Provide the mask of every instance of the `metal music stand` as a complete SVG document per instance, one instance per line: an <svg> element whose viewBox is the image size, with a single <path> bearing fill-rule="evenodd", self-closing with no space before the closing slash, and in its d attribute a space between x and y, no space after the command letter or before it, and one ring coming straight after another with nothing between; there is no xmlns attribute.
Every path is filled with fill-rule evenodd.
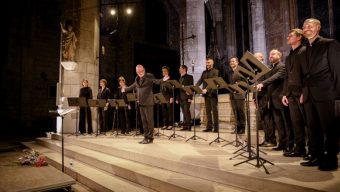
<svg viewBox="0 0 340 192"><path fill-rule="evenodd" d="M115 109L113 120L112 127L112 135L118 136L118 123L119 119L118 112L118 104L116 99L108 99L109 105L113 108ZM116 134L114 134L115 128L115 124L116 126Z"/></svg>
<svg viewBox="0 0 340 192"><path fill-rule="evenodd" d="M254 155L250 155L252 154L250 144L251 146L250 137L250 121L249 100L249 93L250 91L254 91L257 100L257 92L256 90L252 90L249 85L249 82L255 83L255 87L257 84L257 80L262 77L265 73L269 72L270 69L261 62L254 57L251 53L247 51L243 56L240 61L248 68L248 72L242 69L243 72L240 73L242 78L246 79L247 81L246 85L237 85L241 87L243 87L242 86L246 88L247 93L246 102L246 109L247 107L246 116L247 120L248 136L248 146L249 156L247 160L241 162L234 165L235 166L245 163L248 163L253 160L256 160L257 162L254 166L259 168L263 167L266 173L269 174L268 170L267 169L264 164L267 163L274 165L273 163L261 157L260 158L259 141L259 132L257 123L256 125L256 154ZM256 108L258 109L258 101L256 104ZM253 75L249 75L250 73L255 74ZM238 69L235 70L238 71ZM249 79L252 78L252 80ZM239 65L238 68L240 67Z"/></svg>
<svg viewBox="0 0 340 192"><path fill-rule="evenodd" d="M98 107L104 108L106 105L106 100L104 99L88 99L88 106L93 107L100 108ZM99 129L99 120L98 109L97 112L97 129L96 133L97 131L96 136L97 136L101 134L106 135L105 133L101 133Z"/></svg>
<svg viewBox="0 0 340 192"><path fill-rule="evenodd" d="M167 102L163 94L161 93L157 93L153 95L154 97L153 96L154 100L154 103L157 104L157 133L153 135L158 136L163 136L170 137L162 133L160 133L159 122L159 109L161 105L167 103Z"/></svg>
<svg viewBox="0 0 340 192"><path fill-rule="evenodd" d="M69 135L69 136L76 135L74 136L82 135L79 132L78 121L79 107L85 107L87 106L86 102L86 98L84 97L69 97L67 98L68 102L68 105L71 107L76 107L76 128L75 133Z"/></svg>
<svg viewBox="0 0 340 192"><path fill-rule="evenodd" d="M61 146L62 154L62 172L65 172L64 159L64 139L63 122L64 116L65 116L71 112L75 110L76 109L58 109L56 110L49 110L49 114L52 116L59 117L57 116L61 117L61 140L62 148Z"/></svg>
<svg viewBox="0 0 340 192"><path fill-rule="evenodd" d="M137 112L138 108L137 97L135 92L131 93L126 93L127 99L129 103L134 102L135 102L135 134L132 135L135 136L139 135L138 132L138 114Z"/></svg>
<svg viewBox="0 0 340 192"><path fill-rule="evenodd" d="M217 98L218 96L219 89L226 88L228 87L224 85L226 84L225 81L220 77L215 77L213 78L204 79L208 85L206 88L207 89L212 89L217 91ZM216 139L209 143L209 145L215 142L219 143L222 142L226 142L228 141L220 137L220 127L218 127L218 132L217 130L218 135ZM217 104L217 113L219 112L218 107L218 101ZM216 123L215 121L214 123ZM222 83L223 82L225 83Z"/></svg>
<svg viewBox="0 0 340 192"><path fill-rule="evenodd" d="M193 117L194 115L193 127L194 135L187 139L186 142L190 140L191 139L195 140L200 139L205 140L205 141L207 140L203 138L196 135L196 130L195 115L196 117L195 110L196 101L195 96L197 94L201 94L202 92L202 88L201 90L199 86L184 86L182 89L188 93L189 95L193 95L194 113Z"/></svg>
<svg viewBox="0 0 340 192"><path fill-rule="evenodd" d="M270 71L270 68L257 59L253 54L248 51L246 51L242 58L241 57L240 62L244 64L248 70L250 70L254 75L255 73L255 78L252 78L254 79L249 81L252 83L254 83L265 74Z"/></svg>
<svg viewBox="0 0 340 192"><path fill-rule="evenodd" d="M179 89L183 87L182 86L177 80L168 80L162 83L166 84L164 85L167 86L171 86L173 90L173 98L175 98L174 95L175 89ZM174 105L175 107L174 103L175 103L174 101L172 105L173 107L173 134L169 136L169 141L172 138L176 138L176 136L184 138L183 136L176 134L175 130L175 126L174 121L175 117L174 112L175 112Z"/></svg>

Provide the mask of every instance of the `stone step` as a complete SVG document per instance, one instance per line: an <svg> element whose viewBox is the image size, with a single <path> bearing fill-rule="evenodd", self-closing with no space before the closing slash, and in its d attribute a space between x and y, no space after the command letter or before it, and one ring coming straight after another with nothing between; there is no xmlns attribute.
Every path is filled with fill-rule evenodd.
<svg viewBox="0 0 340 192"><path fill-rule="evenodd" d="M226 186L222 184L198 178L174 172L127 160L119 158L92 150L87 149L79 146L71 145L67 143L65 150L65 155L69 158L76 160L101 170L106 171L112 174L128 180L151 189L158 191L228 191L249 191L230 186ZM38 142L56 150L60 150L60 143L47 139L41 138ZM75 162L73 162L73 167L75 166Z"/></svg>
<svg viewBox="0 0 340 192"><path fill-rule="evenodd" d="M95 191L118 191L124 192L128 191L139 192L155 192L152 190L127 180L111 174L105 171L100 170L75 159L64 156L64 163L65 173L69 175L84 185ZM55 150L42 146L34 141L32 142L23 142L24 145L45 155L50 165L62 170L62 160L61 153L55 151Z"/></svg>
<svg viewBox="0 0 340 192"><path fill-rule="evenodd" d="M225 185L232 186L253 191L314 191L314 185L311 183L284 179L285 183L274 178L281 178L281 174L289 174L291 170L286 167L299 168L304 173L316 174L314 170L299 166L299 161L283 157L281 152L265 151L272 153L270 156L262 155L262 157L277 164L275 166L265 163L265 166L257 166L255 159L236 167L235 164L247 160L247 153L236 158L230 158L235 156L234 152L239 148L230 145L225 147L213 145L209 145L205 142L198 141L188 142L183 142L183 140L169 140L166 138L161 138L155 139L153 144L145 145L137 144L143 137L120 136L116 137L112 136L74 136L70 137L66 136L64 139L66 143L79 146L113 156L124 159L141 163L147 165L207 180ZM61 135L52 135L52 139L60 140ZM275 173L272 175L265 173L264 169L268 169L270 173ZM287 160L292 162L286 166ZM45 143L39 138L40 142Z"/></svg>

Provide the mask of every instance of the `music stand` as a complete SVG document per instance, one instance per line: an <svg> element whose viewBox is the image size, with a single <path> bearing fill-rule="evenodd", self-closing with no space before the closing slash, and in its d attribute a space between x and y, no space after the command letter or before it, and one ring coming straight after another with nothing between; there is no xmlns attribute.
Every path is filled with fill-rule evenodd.
<svg viewBox="0 0 340 192"><path fill-rule="evenodd" d="M253 54L248 51L246 51L242 58L241 57L240 62L244 64L248 70L249 70L255 74L255 78L249 82L254 83L265 74L270 71L270 68L257 59Z"/></svg>
<svg viewBox="0 0 340 192"><path fill-rule="evenodd" d="M86 98L84 97L69 97L67 98L68 102L68 105L71 107L76 107L76 128L75 133L69 135L69 136L73 135L77 136L82 134L79 134L78 119L79 106L80 107L85 107L87 106L86 102Z"/></svg>
<svg viewBox="0 0 340 192"><path fill-rule="evenodd" d="M248 79L253 78L253 84L254 82L256 87L257 83L257 80L270 70L270 69L261 62L254 57L248 50L240 60L250 71L243 73L241 77L247 80L246 86L245 86L247 94L246 101L246 113L248 137L248 148L249 156L247 160L241 162L234 165L235 166L245 163L248 163L253 160L255 160L258 162L254 166L259 168L263 167L266 173L269 174L268 170L267 169L264 164L267 163L274 165L273 163L261 157L260 158L259 141L259 134L258 125L256 122L256 154L254 155L250 155L252 154L250 137L250 120L249 99L249 91L251 91L249 84L250 80ZM255 75L248 76L249 72L254 74ZM258 102L256 102L256 107L258 110ZM255 95L257 98L257 91L255 91Z"/></svg>
<svg viewBox="0 0 340 192"><path fill-rule="evenodd" d="M65 172L64 159L64 139L63 122L64 116L65 116L71 112L75 110L76 109L59 109L55 110L49 110L50 115L53 116L57 117L61 117L61 140L62 148L61 146L62 154L62 172Z"/></svg>
<svg viewBox="0 0 340 192"><path fill-rule="evenodd" d="M134 102L135 102L135 134L133 134L133 136L137 136L139 135L138 132L138 114L137 112L138 108L137 108L138 106L136 93L134 92L132 93L126 93L127 99L129 103Z"/></svg>
<svg viewBox="0 0 340 192"><path fill-rule="evenodd" d="M191 85L193 86L184 86L183 89L185 91L190 95L193 95L194 113L194 118L193 127L194 135L187 139L186 142L190 140L191 139L195 140L200 139L205 140L205 141L207 140L203 138L196 135L196 130L195 115L196 117L195 110L195 106L196 104L195 99L195 95L197 94L201 94L202 92L202 91L199 86L195 86Z"/></svg>
<svg viewBox="0 0 340 192"><path fill-rule="evenodd" d="M173 98L175 98L174 95L175 89L179 89L183 87L182 86L177 80L168 80L162 83L166 84L164 85L167 86L171 86L173 90L172 94ZM174 121L175 117L174 113L175 111L174 106L175 106L174 104L175 102L172 103L173 109L173 134L169 136L169 141L172 138L176 138L176 136L184 138L183 136L176 134L175 130L175 126Z"/></svg>
<svg viewBox="0 0 340 192"><path fill-rule="evenodd" d="M208 85L206 88L207 89L216 89L217 93L217 98L218 96L218 90L222 88L227 88L225 81L220 77L216 77L212 78L204 79ZM220 127L218 127L217 131L218 135L216 139L209 143L209 145L215 142L219 143L222 142L226 142L228 141L220 137ZM218 101L217 104L217 114L219 114L218 107ZM215 121L214 123L216 123Z"/></svg>
<svg viewBox="0 0 340 192"><path fill-rule="evenodd" d="M112 135L115 135L117 138L118 134L119 118L118 112L119 108L118 110L118 103L116 99L108 99L109 104L113 109L114 107L115 111L112 124ZM115 128L114 128L115 126L116 124L116 135L114 134Z"/></svg>
<svg viewBox="0 0 340 192"><path fill-rule="evenodd" d="M160 133L159 122L159 109L161 105L167 103L167 102L163 94L161 93L157 93L153 95L154 97L153 96L154 100L154 103L157 104L157 133L153 135L158 136L163 136L170 137L162 133Z"/></svg>
<svg viewBox="0 0 340 192"><path fill-rule="evenodd" d="M238 137L237 128L235 128L235 140L227 143L224 145L221 146L223 147L229 145L234 145L232 146L238 147L243 145L243 143L239 141ZM238 86L234 84L230 84L232 85L229 85L230 94L236 93L243 94L246 92ZM235 152L236 154L239 150L236 152ZM235 114L234 114L235 116L237 115ZM237 122L237 119L236 120ZM242 149L243 151L243 148Z"/></svg>
<svg viewBox="0 0 340 192"><path fill-rule="evenodd" d="M99 108L100 107L104 108L106 105L106 100L104 99L88 99L88 106L93 107ZM96 136L97 136L101 134L106 135L105 133L101 133L100 131L102 130L99 131L99 118L98 120L99 116L98 111L97 109L97 129L96 133L97 131Z"/></svg>

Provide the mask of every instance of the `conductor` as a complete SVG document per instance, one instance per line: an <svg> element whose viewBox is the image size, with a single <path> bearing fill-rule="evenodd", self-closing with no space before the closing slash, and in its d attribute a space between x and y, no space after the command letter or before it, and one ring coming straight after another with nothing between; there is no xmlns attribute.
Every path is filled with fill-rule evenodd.
<svg viewBox="0 0 340 192"><path fill-rule="evenodd" d="M131 85L127 87L122 87L122 92L127 92L131 91L135 89L137 90L137 98L138 100L140 113L144 131L144 139L138 143L143 144L148 144L153 142L153 131L154 127L153 110L154 103L153 98L153 84L155 81L154 75L150 73L146 73L144 68L143 65L139 64L136 67L137 78L136 76L135 81L132 85Z"/></svg>

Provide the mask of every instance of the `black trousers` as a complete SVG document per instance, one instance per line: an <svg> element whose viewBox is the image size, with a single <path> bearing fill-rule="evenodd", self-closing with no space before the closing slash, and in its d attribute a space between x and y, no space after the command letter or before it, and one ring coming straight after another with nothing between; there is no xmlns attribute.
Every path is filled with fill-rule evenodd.
<svg viewBox="0 0 340 192"><path fill-rule="evenodd" d="M92 125L92 120L91 111L90 107L80 107L79 116L79 129L80 133L86 133L86 123L87 121L88 128L87 133L90 134L93 132Z"/></svg>
<svg viewBox="0 0 340 192"><path fill-rule="evenodd" d="M146 106L140 105L139 108L144 131L144 138L149 139L153 139L154 123L154 118L153 120L154 111L153 113L154 107L155 106Z"/></svg>
<svg viewBox="0 0 340 192"><path fill-rule="evenodd" d="M335 101L331 100L320 102L315 102L312 98L304 104L307 126L307 133L310 140L310 145L309 149L311 155L319 158L323 158L326 152L329 159L337 159L337 155L339 151L339 141L337 129L339 129L339 125L335 125Z"/></svg>
<svg viewBox="0 0 340 192"><path fill-rule="evenodd" d="M305 130L304 113L302 104L300 104L299 100L299 96L290 96L289 98L288 96L290 117L295 139L294 138L295 147L294 151L304 153L306 152L305 146L306 148Z"/></svg>
<svg viewBox="0 0 340 192"><path fill-rule="evenodd" d="M99 132L107 132L109 130L108 125L108 119L109 113L109 109L105 111L104 108L100 107L98 109L98 114L99 128Z"/></svg>
<svg viewBox="0 0 340 192"><path fill-rule="evenodd" d="M210 129L215 128L213 129L218 130L219 126L218 115L218 108L217 110L218 105L218 101L217 97L212 97L206 96L205 99L206 110L207 120L207 129Z"/></svg>
<svg viewBox="0 0 340 192"><path fill-rule="evenodd" d="M232 99L231 102L232 108L235 116L236 122L236 131L244 131L245 129L245 100L243 99Z"/></svg>
<svg viewBox="0 0 340 192"><path fill-rule="evenodd" d="M182 100L180 101L180 105L183 115L183 128L186 129L186 128L190 129L191 127L191 118L190 107L190 103L186 100Z"/></svg>
<svg viewBox="0 0 340 192"><path fill-rule="evenodd" d="M292 129L291 126L288 107L280 107L272 106L272 109L271 107L274 116L275 126L277 129L279 137L279 145L285 148L290 148L291 150L294 146L294 134Z"/></svg>
<svg viewBox="0 0 340 192"><path fill-rule="evenodd" d="M119 125L120 129L121 127L121 132L124 133L129 132L130 130L130 110L126 107L121 107L118 109L118 113L119 121L118 119Z"/></svg>
<svg viewBox="0 0 340 192"><path fill-rule="evenodd" d="M275 129L274 124L273 115L272 111L268 108L268 97L266 96L261 96L263 97L258 97L258 115L263 121L263 128L265 135L265 141L271 143L276 144L276 140Z"/></svg>
<svg viewBox="0 0 340 192"><path fill-rule="evenodd" d="M164 126L172 126L173 124L173 102L172 104L168 103L163 103L162 106L162 113Z"/></svg>

